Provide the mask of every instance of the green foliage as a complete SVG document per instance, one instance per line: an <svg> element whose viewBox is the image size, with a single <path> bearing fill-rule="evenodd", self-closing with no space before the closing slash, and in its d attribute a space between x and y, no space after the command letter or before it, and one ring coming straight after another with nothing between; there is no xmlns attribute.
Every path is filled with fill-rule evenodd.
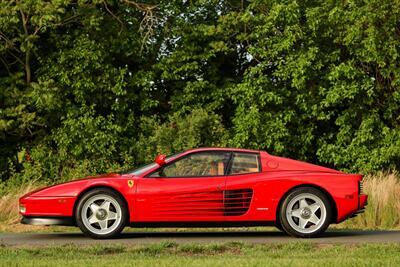
<svg viewBox="0 0 400 267"><path fill-rule="evenodd" d="M237 105L234 121L234 145L268 148L271 152L324 164L346 170L366 172L383 168L398 168L399 152L399 93L398 80L399 30L397 22L400 14L394 7L400 5L400 1L375 1L350 3L346 4L336 2L292 1L254 1L249 8L255 16L243 16L243 21L251 27L246 38L250 43L248 51L258 64L247 69L243 81L233 88L233 100Z"/></svg>
<svg viewBox="0 0 400 267"><path fill-rule="evenodd" d="M197 109L186 115L182 115L175 113L171 115L165 123L160 123L156 117L146 118L142 120L140 127L143 131L140 136L137 143L137 147L139 159L145 159L145 161L151 161L157 153L162 153L171 154L183 151L191 148L204 146L208 147L219 146L224 146L225 130L222 124L219 116L213 113L209 113L202 109Z"/></svg>
<svg viewBox="0 0 400 267"><path fill-rule="evenodd" d="M97 0L92 1L53 0L49 1L12 1L0 1L0 173L2 181L12 184L35 179L50 182L136 166L153 159L156 153L171 153L197 146L227 146L263 149L273 153L353 172L367 172L389 168L400 168L400 68L399 64L400 42L400 1L379 0L348 2L326 1L275 1L255 0L250 2L233 0L215 1L143 1L137 6L134 1Z"/></svg>

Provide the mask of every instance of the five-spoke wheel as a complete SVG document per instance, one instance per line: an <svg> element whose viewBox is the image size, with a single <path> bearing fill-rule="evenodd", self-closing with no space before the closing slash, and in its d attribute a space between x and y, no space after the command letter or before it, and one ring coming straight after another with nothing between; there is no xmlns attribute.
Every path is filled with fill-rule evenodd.
<svg viewBox="0 0 400 267"><path fill-rule="evenodd" d="M127 208L123 199L114 191L106 188L98 188L88 192L82 197L78 203L76 211L76 223L85 234L95 238L109 238L114 237L122 231L127 221Z"/></svg>
<svg viewBox="0 0 400 267"><path fill-rule="evenodd" d="M302 187L294 190L288 194L281 206L279 219L282 227L288 234L298 237L312 237L317 235L326 230L331 221L331 209L329 201L325 194L315 188L309 187Z"/></svg>

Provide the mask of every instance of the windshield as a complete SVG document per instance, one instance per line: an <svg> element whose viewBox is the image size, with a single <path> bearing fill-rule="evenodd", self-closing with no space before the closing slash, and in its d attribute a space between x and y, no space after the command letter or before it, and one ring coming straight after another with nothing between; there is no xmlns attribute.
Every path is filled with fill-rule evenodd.
<svg viewBox="0 0 400 267"><path fill-rule="evenodd" d="M128 172L123 172L123 174L130 174L136 176L140 175L152 169L157 166L158 166L158 164L153 162L153 163L146 164L139 167L133 170L127 171ZM166 159L167 162L174 159L179 156L182 152L167 156Z"/></svg>
<svg viewBox="0 0 400 267"><path fill-rule="evenodd" d="M131 174L132 175L137 176L157 166L157 164L155 163L149 163L151 164L147 164L140 167L136 169L135 169L132 171L127 172L127 174Z"/></svg>

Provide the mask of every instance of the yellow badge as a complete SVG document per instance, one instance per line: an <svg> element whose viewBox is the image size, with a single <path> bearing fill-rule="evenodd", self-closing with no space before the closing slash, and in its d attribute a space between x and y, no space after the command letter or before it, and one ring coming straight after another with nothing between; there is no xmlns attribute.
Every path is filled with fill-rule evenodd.
<svg viewBox="0 0 400 267"><path fill-rule="evenodd" d="M128 185L131 189L133 187L134 183L134 181L132 180L128 180Z"/></svg>

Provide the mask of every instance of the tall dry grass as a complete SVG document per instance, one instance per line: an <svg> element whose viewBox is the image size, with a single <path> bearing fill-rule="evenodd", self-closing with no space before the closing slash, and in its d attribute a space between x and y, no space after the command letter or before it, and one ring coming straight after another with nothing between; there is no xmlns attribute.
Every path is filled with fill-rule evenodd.
<svg viewBox="0 0 400 267"><path fill-rule="evenodd" d="M31 191L37 189L35 188L39 187L32 184L28 184L28 185L23 186L18 190L14 190L5 195L0 198L0 221L4 223L13 223L17 222L19 218L18 211L19 206L18 205L18 199L23 195Z"/></svg>
<svg viewBox="0 0 400 267"><path fill-rule="evenodd" d="M37 184L29 184L22 186L18 189L14 189L6 194L0 197L0 231L4 232L5 231L15 231L19 232L24 231L30 231L30 229L38 229L31 226L22 225L19 223L21 218L19 214L19 203L18 201L21 196L42 186Z"/></svg>
<svg viewBox="0 0 400 267"><path fill-rule="evenodd" d="M385 229L390 228L400 228L400 174L397 172L380 172L372 175L366 175L364 178L364 192L369 195L367 207L364 214L359 215L355 218L349 220L342 224L343 227L362 228L381 228Z"/></svg>
<svg viewBox="0 0 400 267"><path fill-rule="evenodd" d="M368 205L365 212L355 218L348 220L334 227L339 228L379 229L385 229L400 228L400 174L397 172L381 172L373 175L368 175L364 177L364 192L369 195ZM0 231L29 231L46 230L46 227L28 226L19 224L20 216L18 213L18 201L19 197L41 186L37 184L30 184L22 186L17 190L13 190L0 198Z"/></svg>

